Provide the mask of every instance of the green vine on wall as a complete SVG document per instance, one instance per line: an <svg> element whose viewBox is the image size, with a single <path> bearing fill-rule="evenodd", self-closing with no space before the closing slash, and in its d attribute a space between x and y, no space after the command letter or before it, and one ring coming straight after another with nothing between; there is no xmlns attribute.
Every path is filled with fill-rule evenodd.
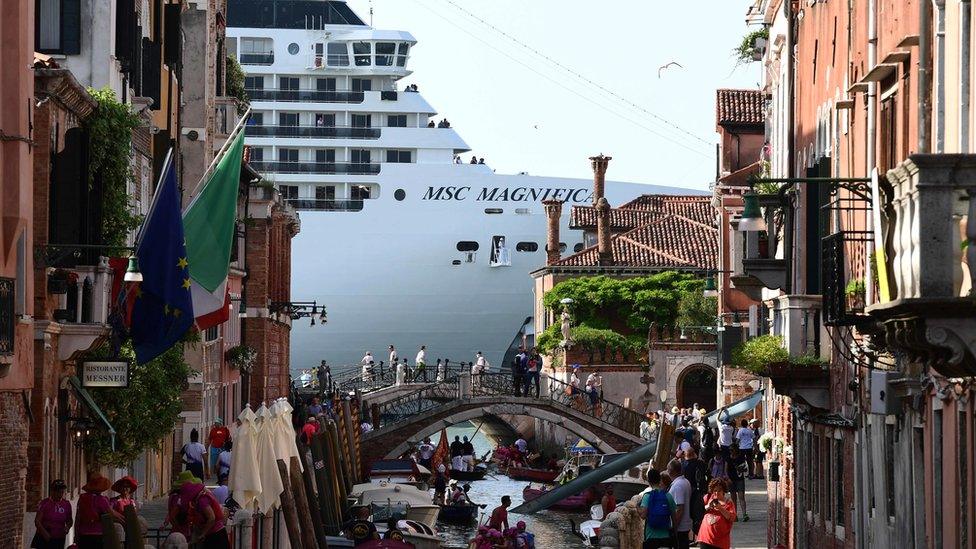
<svg viewBox="0 0 976 549"><path fill-rule="evenodd" d="M131 165L132 154L131 139L132 131L140 125L139 117L132 111L131 106L118 101L113 90L107 87L99 90L89 87L88 92L98 102L98 109L84 122L90 138L90 160L88 176L89 189L93 187L97 177L102 187L102 233L103 243L112 247L125 247L130 234L141 224L141 217L133 212L132 201L129 191L129 183L135 181Z"/></svg>
<svg viewBox="0 0 976 549"><path fill-rule="evenodd" d="M235 97L238 101L238 114L243 115L246 111L249 105L250 100L245 88L245 73L236 59L227 55L225 69L226 81L225 88L228 96Z"/></svg>
<svg viewBox="0 0 976 549"><path fill-rule="evenodd" d="M763 28L749 33L744 36L740 44L733 50L733 54L737 60L737 64L743 64L750 63L760 60L756 57L764 50L756 46L762 44L763 49L769 37L769 30L767 26Z"/></svg>
<svg viewBox="0 0 976 549"><path fill-rule="evenodd" d="M94 429L84 444L97 465L125 467L147 449L158 449L161 441L171 433L183 408L181 395L187 386L187 378L194 372L184 360L184 345L180 342L149 363L140 365L136 363L131 343L126 343L121 347L120 358L131 360L130 385L126 388L102 388L90 390L94 399L116 431L115 450L112 450L110 435L103 429ZM91 353L93 358L105 358L113 356L108 344Z"/></svg>

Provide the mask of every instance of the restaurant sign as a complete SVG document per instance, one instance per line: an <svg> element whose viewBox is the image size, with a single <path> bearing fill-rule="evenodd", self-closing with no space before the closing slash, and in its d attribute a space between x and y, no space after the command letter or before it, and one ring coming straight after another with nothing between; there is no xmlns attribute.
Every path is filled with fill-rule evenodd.
<svg viewBox="0 0 976 549"><path fill-rule="evenodd" d="M130 362L123 360L107 360L105 361L86 361L81 363L81 376L82 386L86 388L111 388L128 387L130 375Z"/></svg>

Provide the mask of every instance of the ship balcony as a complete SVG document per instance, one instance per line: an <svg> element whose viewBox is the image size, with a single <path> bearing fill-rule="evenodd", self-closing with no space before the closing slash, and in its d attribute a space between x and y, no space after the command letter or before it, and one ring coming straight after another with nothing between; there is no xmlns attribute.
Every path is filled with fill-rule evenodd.
<svg viewBox="0 0 976 549"><path fill-rule="evenodd" d="M325 199L297 198L295 199L287 199L286 202L297 210L314 211L326 211L357 212L362 211L364 206L364 199Z"/></svg>
<svg viewBox="0 0 976 549"><path fill-rule="evenodd" d="M365 98L365 92L349 90L309 90L279 89L263 88L265 89L245 89L247 94L251 101L294 102L348 103L362 103Z"/></svg>
<svg viewBox="0 0 976 549"><path fill-rule="evenodd" d="M380 173L380 164L372 163L328 162L314 162L258 161L253 161L249 164L257 171L263 173L294 174L337 174L360 175L376 175Z"/></svg>
<svg viewBox="0 0 976 549"><path fill-rule="evenodd" d="M270 126L248 125L245 129L245 135L249 137L299 137L345 139L379 139L381 135L381 128L334 126Z"/></svg>
<svg viewBox="0 0 976 549"><path fill-rule="evenodd" d="M272 51L267 53L244 53L240 54L239 59L240 64L245 65L272 65L274 62L274 55Z"/></svg>
<svg viewBox="0 0 976 549"><path fill-rule="evenodd" d="M884 232L884 266L880 274L888 279L889 301L869 305L866 311L882 324L887 344L913 362L924 364L946 377L976 376L976 308L973 301L974 276L976 272L976 155L968 154L914 154L886 175L892 188L891 210Z"/></svg>

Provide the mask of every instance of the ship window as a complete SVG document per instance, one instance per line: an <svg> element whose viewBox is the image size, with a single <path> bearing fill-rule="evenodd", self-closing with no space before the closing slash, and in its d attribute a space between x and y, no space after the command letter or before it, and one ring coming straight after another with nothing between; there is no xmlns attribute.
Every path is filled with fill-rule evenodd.
<svg viewBox="0 0 976 549"><path fill-rule="evenodd" d="M352 87L352 91L363 92L367 91L371 91L372 87L372 81L367 78L353 78L351 81Z"/></svg>
<svg viewBox="0 0 976 549"><path fill-rule="evenodd" d="M356 66L369 66L371 63L371 56L372 44L368 42L358 42L353 44L353 51Z"/></svg>
<svg viewBox="0 0 976 549"><path fill-rule="evenodd" d="M464 252L469 252L478 251L479 247L478 243L474 241L459 241L456 245L457 251Z"/></svg>
<svg viewBox="0 0 976 549"><path fill-rule="evenodd" d="M298 199L298 185L279 185L278 189L283 199L289 200L293 200Z"/></svg>
<svg viewBox="0 0 976 549"><path fill-rule="evenodd" d="M516 246L516 251L521 252L534 252L538 251L539 245L534 242L519 242Z"/></svg>
<svg viewBox="0 0 976 549"><path fill-rule="evenodd" d="M289 54L293 55L297 55L299 53L300 49L299 45L296 43L290 43L287 49Z"/></svg>
<svg viewBox="0 0 976 549"><path fill-rule="evenodd" d="M371 188L367 185L351 185L351 199L356 200L367 200L371 198Z"/></svg>
<svg viewBox="0 0 976 549"><path fill-rule="evenodd" d="M299 90L299 77L279 77L279 90Z"/></svg>
<svg viewBox="0 0 976 549"><path fill-rule="evenodd" d="M264 148L257 148L251 147L249 150L249 161L257 162L261 162L264 158Z"/></svg>
<svg viewBox="0 0 976 549"><path fill-rule="evenodd" d="M315 156L316 162L321 163L334 163L336 158L336 153L335 149L319 149L315 151Z"/></svg>
<svg viewBox="0 0 976 549"><path fill-rule="evenodd" d="M327 49L328 54L327 57L327 64L330 66L348 66L349 62L348 49L346 43L337 43L333 42L328 44Z"/></svg>
<svg viewBox="0 0 976 549"><path fill-rule="evenodd" d="M453 260L452 263L452 265L458 266L461 265L461 260Z"/></svg>
<svg viewBox="0 0 976 549"><path fill-rule="evenodd" d="M563 242L560 242L559 249L561 253L565 252L565 251L567 248L567 244Z"/></svg>
<svg viewBox="0 0 976 549"><path fill-rule="evenodd" d="M369 150L363 149L355 149L351 151L351 162L355 164L369 164L371 161L371 155Z"/></svg>
<svg viewBox="0 0 976 549"><path fill-rule="evenodd" d="M294 127L299 125L299 117L298 113L279 113L279 126L290 126Z"/></svg>
<svg viewBox="0 0 976 549"><path fill-rule="evenodd" d="M248 38L242 37L240 43L240 64L263 64L268 65L272 64L274 60L273 51L273 41L269 38Z"/></svg>
<svg viewBox="0 0 976 549"><path fill-rule="evenodd" d="M405 67L408 53L409 51L409 43L399 43L398 47L397 66L401 67Z"/></svg>
<svg viewBox="0 0 976 549"><path fill-rule="evenodd" d="M253 125L260 126L264 124L264 113L259 112L257 113L251 112L248 122L249 125Z"/></svg>
<svg viewBox="0 0 976 549"><path fill-rule="evenodd" d="M527 215L531 213L530 209L528 208L516 208L515 213L519 215Z"/></svg>
<svg viewBox="0 0 976 549"><path fill-rule="evenodd" d="M315 116L315 127L335 127L336 121L336 115L332 113L317 113Z"/></svg>
<svg viewBox="0 0 976 549"><path fill-rule="evenodd" d="M335 186L316 186L315 191L315 196L316 200L335 200Z"/></svg>
<svg viewBox="0 0 976 549"><path fill-rule="evenodd" d="M584 249L584 245L582 243L578 243L574 245L574 253L578 253Z"/></svg>
<svg viewBox="0 0 976 549"><path fill-rule="evenodd" d="M357 114L351 114L351 123L352 127L361 128L371 128L371 115Z"/></svg>
<svg viewBox="0 0 976 549"><path fill-rule="evenodd" d="M244 86L246 90L264 90L264 76L245 76Z"/></svg>
<svg viewBox="0 0 976 549"><path fill-rule="evenodd" d="M282 148L278 150L278 158L279 162L297 162L299 155L299 149L292 149Z"/></svg>
<svg viewBox="0 0 976 549"><path fill-rule="evenodd" d="M391 163L411 163L411 151L407 150L386 150L386 162Z"/></svg>
<svg viewBox="0 0 976 549"><path fill-rule="evenodd" d="M387 127L407 127L407 115L388 115L387 120Z"/></svg>
<svg viewBox="0 0 976 549"><path fill-rule="evenodd" d="M376 66L392 66L394 63L394 55L396 52L396 44L391 42L380 42L376 44Z"/></svg>
<svg viewBox="0 0 976 549"><path fill-rule="evenodd" d="M405 200L406 194L404 189L397 189L394 193L394 197L397 201L401 201Z"/></svg>
<svg viewBox="0 0 976 549"><path fill-rule="evenodd" d="M336 78L316 78L316 89L319 91L336 91Z"/></svg>
<svg viewBox="0 0 976 549"><path fill-rule="evenodd" d="M486 213L484 214L502 214L504 210L501 208L485 208L484 212Z"/></svg>

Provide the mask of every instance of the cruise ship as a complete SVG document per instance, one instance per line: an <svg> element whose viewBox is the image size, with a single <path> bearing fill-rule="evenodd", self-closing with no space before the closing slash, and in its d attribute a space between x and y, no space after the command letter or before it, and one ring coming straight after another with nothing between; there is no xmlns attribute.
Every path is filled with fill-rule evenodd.
<svg viewBox="0 0 976 549"><path fill-rule="evenodd" d="M470 160L468 144L411 82L410 58L417 41L409 32L371 28L342 1L310 0L228 0L227 49L244 69L252 113L245 132L252 166L301 212L302 230L292 244L292 295L294 300L324 302L329 313L327 326L298 323L292 329L291 362L293 370L315 366L323 359L337 367L357 364L367 350L383 361L391 344L411 363L420 345L426 345L429 364L440 358L468 362L481 350L492 365L499 365L522 330L531 330L533 287L528 273L545 263L546 218L541 201L554 198L570 205L592 203L592 180L496 174L488 165ZM611 204L620 204L642 194L692 194L688 189L607 181L606 195ZM567 231L570 206L563 209L564 252L583 250L582 231Z"/></svg>

